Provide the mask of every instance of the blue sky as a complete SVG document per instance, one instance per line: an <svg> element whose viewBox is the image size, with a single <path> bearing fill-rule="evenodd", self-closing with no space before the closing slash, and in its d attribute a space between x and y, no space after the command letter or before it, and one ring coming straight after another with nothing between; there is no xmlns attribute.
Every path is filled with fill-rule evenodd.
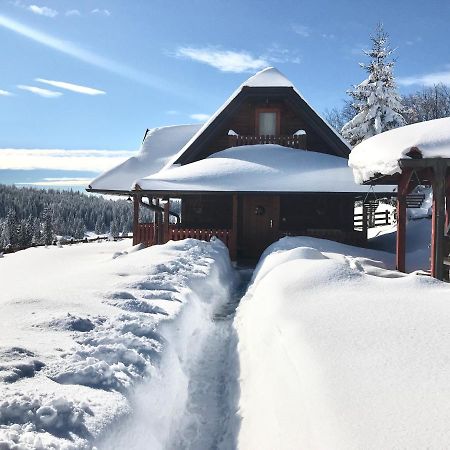
<svg viewBox="0 0 450 450"><path fill-rule="evenodd" d="M319 112L340 105L350 85L362 81L365 75L357 63L365 60L361 50L370 46L369 35L381 20L397 52L396 74L400 92L405 93L436 82L450 83L450 55L448 51L450 14L450 2L431 0L425 4L416 0L403 1L303 1L299 0L237 1L193 0L189 1L145 0L1 0L0 17L1 66L0 77L0 182L41 182L46 178L87 178L116 161L115 153L92 153L92 170L87 170L85 152L80 157L79 150L121 150L121 157L138 148L147 127L196 122L213 113L239 84L254 72L268 65L274 65L288 77ZM13 153L10 149L41 149L36 154ZM50 150L68 150L67 158Z"/></svg>

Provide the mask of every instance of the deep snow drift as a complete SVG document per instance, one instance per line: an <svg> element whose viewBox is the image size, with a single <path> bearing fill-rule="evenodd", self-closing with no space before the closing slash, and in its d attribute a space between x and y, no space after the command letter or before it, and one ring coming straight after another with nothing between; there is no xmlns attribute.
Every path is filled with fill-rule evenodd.
<svg viewBox="0 0 450 450"><path fill-rule="evenodd" d="M94 440L102 448L104 433L109 434L112 423L134 409L139 392L156 393L150 400L155 415L143 426L146 448L164 448L173 435L173 427L184 417L189 393L189 361L198 359L210 331L214 312L228 300L234 281L234 275L225 246L219 240L209 243L192 240L186 240L140 250L138 246L129 248L129 242L84 244L61 248L34 248L5 256L0 262L2 293L0 301L2 334L0 340L0 447L7 449L89 448ZM128 436L127 448L132 448L134 436Z"/></svg>
<svg viewBox="0 0 450 450"><path fill-rule="evenodd" d="M240 404L241 425L238 441L240 449L331 448L335 449L426 448L447 448L450 441L450 390L449 386L450 364L448 353L450 346L450 285L416 274L406 275L382 268L383 264L377 260L391 261L391 255L317 239L297 237L281 239L266 250L255 271L252 284L237 310L235 326L239 339L240 385L241 391Z"/></svg>

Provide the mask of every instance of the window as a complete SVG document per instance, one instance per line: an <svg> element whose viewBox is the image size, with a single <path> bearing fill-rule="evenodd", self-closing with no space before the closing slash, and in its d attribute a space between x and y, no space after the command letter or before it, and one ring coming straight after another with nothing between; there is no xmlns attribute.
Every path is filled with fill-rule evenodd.
<svg viewBox="0 0 450 450"><path fill-rule="evenodd" d="M266 108L262 109L257 108L256 113L256 134L261 136L264 135L274 135L274 136L279 134L279 110L274 108Z"/></svg>

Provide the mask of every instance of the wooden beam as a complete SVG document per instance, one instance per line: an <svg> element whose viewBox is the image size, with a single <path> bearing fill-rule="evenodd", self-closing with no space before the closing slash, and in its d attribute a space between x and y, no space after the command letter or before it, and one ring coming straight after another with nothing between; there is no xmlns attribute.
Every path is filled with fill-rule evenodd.
<svg viewBox="0 0 450 450"><path fill-rule="evenodd" d="M446 216L445 209L446 179L445 181L446 167L444 164L440 164L437 159L434 167L433 190L432 226L431 249L431 276L443 281L444 275L444 240Z"/></svg>
<svg viewBox="0 0 450 450"><path fill-rule="evenodd" d="M139 208L140 196L139 194L135 194L134 196L133 194L133 245L136 245L141 242L139 242Z"/></svg>
<svg viewBox="0 0 450 450"><path fill-rule="evenodd" d="M169 216L170 202L168 197L164 205L164 214L163 233L163 243L164 243L168 242L169 238Z"/></svg>
<svg viewBox="0 0 450 450"><path fill-rule="evenodd" d="M232 200L233 204L232 205L232 226L231 233L229 250L230 254L230 258L233 262L237 260L237 243L238 221L238 195L233 193Z"/></svg>
<svg viewBox="0 0 450 450"><path fill-rule="evenodd" d="M405 168L400 177L398 186L397 203L397 230L396 253L396 267L398 271L405 272L406 268L406 195L407 195L412 174L412 169L408 168Z"/></svg>

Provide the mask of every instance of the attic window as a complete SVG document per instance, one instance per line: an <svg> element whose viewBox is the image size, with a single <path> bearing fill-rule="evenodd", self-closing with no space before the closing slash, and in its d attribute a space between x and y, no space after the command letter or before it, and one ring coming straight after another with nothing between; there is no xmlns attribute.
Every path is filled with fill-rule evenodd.
<svg viewBox="0 0 450 450"><path fill-rule="evenodd" d="M256 125L257 135L263 136L264 135L270 135L274 136L279 134L279 130L280 116L279 110L275 109L256 109Z"/></svg>

